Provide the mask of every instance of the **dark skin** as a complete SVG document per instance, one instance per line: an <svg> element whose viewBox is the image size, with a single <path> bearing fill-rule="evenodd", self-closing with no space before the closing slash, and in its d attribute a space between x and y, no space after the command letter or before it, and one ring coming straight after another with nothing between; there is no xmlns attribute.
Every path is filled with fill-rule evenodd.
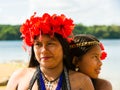
<svg viewBox="0 0 120 90"><path fill-rule="evenodd" d="M96 78L98 79L96 79L93 81L95 89L96 90L112 90L112 86L110 82L104 79Z"/></svg>
<svg viewBox="0 0 120 90"><path fill-rule="evenodd" d="M73 59L73 63L75 66L76 67L80 69L78 71L83 73L89 76L92 80L93 84L95 88L95 90L112 90L112 86L110 82L106 80L98 78L98 76L100 73L101 68L102 64L101 57L101 49L99 43L99 40L93 36L91 35L79 34L81 35L75 36L74 41L77 41L77 43L80 42L78 43L89 42L94 42L92 41L98 42L98 43L94 43L91 45L87 45L87 44L84 46L80 46L72 49L72 53L74 58Z"/></svg>
<svg viewBox="0 0 120 90"><path fill-rule="evenodd" d="M51 38L45 35L41 35L42 39L41 41L38 37L35 41L34 44L33 48L34 47L35 56L40 65L40 68L41 70L49 81L53 80L60 75L63 69L63 55L62 46L58 40L56 39L58 38ZM30 81L36 69L36 67L27 67L29 68L25 68L15 71L17 72L14 72L9 81L7 86L6 90L23 90L27 90L29 86ZM77 72L69 70L69 72L68 74L70 82L71 90L81 90L79 89L86 90L94 90L94 88L92 84L91 80L87 75ZM33 86L33 90L38 90L38 85L36 81ZM53 90L55 90L57 84L53 84Z"/></svg>

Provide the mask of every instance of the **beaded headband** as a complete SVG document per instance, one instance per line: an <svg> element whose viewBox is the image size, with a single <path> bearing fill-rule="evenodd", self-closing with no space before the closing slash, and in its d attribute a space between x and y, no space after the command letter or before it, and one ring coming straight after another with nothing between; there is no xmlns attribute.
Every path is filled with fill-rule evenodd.
<svg viewBox="0 0 120 90"><path fill-rule="evenodd" d="M86 42L78 43L71 45L70 44L70 48L74 48L83 46L96 45L98 44L99 46L100 43L96 41L89 41L91 42Z"/></svg>
<svg viewBox="0 0 120 90"><path fill-rule="evenodd" d="M68 40L70 39L68 38L71 34L74 28L73 20L70 18L65 18L67 17L63 14L59 15L53 14L54 15L50 15L47 13L43 14L43 16L42 17L36 16L35 18L36 13L35 11L34 15L31 16L29 20L28 18L25 23L22 26L21 24L20 31L22 34L23 41L26 45L31 46L33 45L34 40L35 36L37 36L43 34L49 34L50 36L54 36L55 33L60 34L62 37L67 39Z"/></svg>
<svg viewBox="0 0 120 90"><path fill-rule="evenodd" d="M97 45L99 45L101 49L101 60L103 60L107 57L107 53L104 51L104 47L102 43L97 41L89 41L91 42L87 42L77 43L77 42L74 44L70 45L70 48L74 48L86 46Z"/></svg>

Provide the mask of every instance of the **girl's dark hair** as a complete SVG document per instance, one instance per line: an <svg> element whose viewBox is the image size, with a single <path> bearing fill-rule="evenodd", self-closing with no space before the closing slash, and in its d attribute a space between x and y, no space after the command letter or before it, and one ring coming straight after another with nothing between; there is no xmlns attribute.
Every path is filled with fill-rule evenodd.
<svg viewBox="0 0 120 90"><path fill-rule="evenodd" d="M95 41L99 42L99 41L95 36L88 34L78 34L80 35L76 35L74 38L73 43L72 41L70 45L78 43L86 42ZM87 46L83 46L72 48L71 47L71 51L72 57L76 56L80 58L85 54L96 45L85 45Z"/></svg>
<svg viewBox="0 0 120 90"><path fill-rule="evenodd" d="M72 62L71 63L72 59L72 58L70 54L70 50L68 41L60 35L56 33L54 35L59 41L62 46L63 50L63 63L66 67L68 69L73 69ZM33 52L33 47L32 45L31 53L30 62L29 63L29 67L35 67L39 65L38 61L36 60L34 50Z"/></svg>

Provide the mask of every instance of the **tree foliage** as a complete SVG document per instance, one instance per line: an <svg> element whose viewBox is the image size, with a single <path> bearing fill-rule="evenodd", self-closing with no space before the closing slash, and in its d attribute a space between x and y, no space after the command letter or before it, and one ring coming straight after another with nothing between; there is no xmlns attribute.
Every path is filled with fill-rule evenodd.
<svg viewBox="0 0 120 90"><path fill-rule="evenodd" d="M20 25L14 25L16 26L8 25L0 25L0 40L19 40L20 38L20 32L19 31Z"/></svg>
<svg viewBox="0 0 120 90"><path fill-rule="evenodd" d="M86 26L82 24L76 24L75 26L75 30L72 32L76 35L77 34L91 34L97 37L97 38L104 39L120 39L120 26L114 25L107 26L105 25L100 25ZM19 31L20 27L20 25L0 25L0 40L19 40L21 39L20 36L21 35Z"/></svg>
<svg viewBox="0 0 120 90"><path fill-rule="evenodd" d="M85 26L81 24L76 24L74 34L91 34L97 37L97 38L104 39L120 39L120 26L114 25L107 26L105 25L99 25L89 26Z"/></svg>

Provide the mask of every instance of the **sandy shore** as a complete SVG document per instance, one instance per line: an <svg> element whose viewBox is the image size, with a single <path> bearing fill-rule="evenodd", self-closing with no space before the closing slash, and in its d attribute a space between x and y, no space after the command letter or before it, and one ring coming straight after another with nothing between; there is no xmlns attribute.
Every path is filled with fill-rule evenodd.
<svg viewBox="0 0 120 90"><path fill-rule="evenodd" d="M0 82L6 79L10 79L9 78L14 71L20 68L23 68L27 66L27 64L23 62L11 62L7 63L0 63ZM102 78L103 78L103 77L109 81L111 81L111 82L113 86L113 90L120 90L119 81L120 83L119 79L120 80L118 77L111 76L110 74L106 74L105 75L106 72L103 73L105 74ZM5 90L6 86L7 85L2 85L1 87L0 85L0 90Z"/></svg>
<svg viewBox="0 0 120 90"><path fill-rule="evenodd" d="M10 62L8 63L0 63L0 83L6 80L6 79L10 79L9 78L14 71L20 68L26 67L28 65L26 63L20 62ZM5 90L5 87L7 86L3 85L1 87L0 85L0 90Z"/></svg>

